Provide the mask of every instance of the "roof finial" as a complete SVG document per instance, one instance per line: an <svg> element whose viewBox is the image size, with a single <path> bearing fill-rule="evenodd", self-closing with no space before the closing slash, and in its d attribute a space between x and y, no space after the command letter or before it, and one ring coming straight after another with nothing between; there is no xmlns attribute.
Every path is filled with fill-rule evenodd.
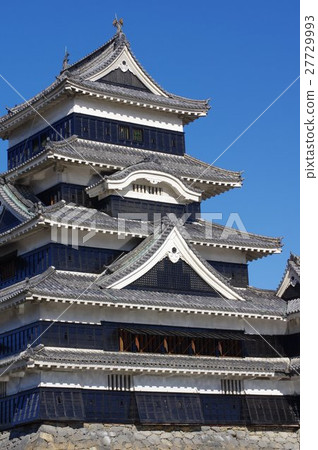
<svg viewBox="0 0 318 450"><path fill-rule="evenodd" d="M67 50L67 48L65 45L65 52L63 62L62 70L66 70L69 66L69 56L70 56Z"/></svg>
<svg viewBox="0 0 318 450"><path fill-rule="evenodd" d="M117 19L117 15L115 13L115 19L113 21L113 26L117 28L117 33L115 34L121 34L123 25L123 18Z"/></svg>

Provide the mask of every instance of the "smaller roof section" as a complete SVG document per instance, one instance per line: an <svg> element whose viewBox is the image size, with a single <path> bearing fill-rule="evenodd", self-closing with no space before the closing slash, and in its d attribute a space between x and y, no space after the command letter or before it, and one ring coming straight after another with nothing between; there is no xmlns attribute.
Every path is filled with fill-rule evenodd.
<svg viewBox="0 0 318 450"><path fill-rule="evenodd" d="M300 295L300 257L290 252L290 256L287 262L284 275L277 290L277 295L282 298L286 300L298 299Z"/></svg>

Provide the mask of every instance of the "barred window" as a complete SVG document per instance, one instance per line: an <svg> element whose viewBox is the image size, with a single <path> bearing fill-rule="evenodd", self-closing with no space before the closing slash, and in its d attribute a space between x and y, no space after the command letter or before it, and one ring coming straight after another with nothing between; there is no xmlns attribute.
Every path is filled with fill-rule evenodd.
<svg viewBox="0 0 318 450"><path fill-rule="evenodd" d="M224 379L222 380L221 381L221 389L223 394L232 395L239 395L244 393L243 390L243 382L242 380L228 379Z"/></svg>
<svg viewBox="0 0 318 450"><path fill-rule="evenodd" d="M130 375L112 374L108 376L108 389L112 390L121 391L128 391L132 390L132 382L131 377Z"/></svg>
<svg viewBox="0 0 318 450"><path fill-rule="evenodd" d="M133 184L133 190L134 192L143 193L147 193L153 195L162 195L162 188L155 186L150 186L137 184Z"/></svg>

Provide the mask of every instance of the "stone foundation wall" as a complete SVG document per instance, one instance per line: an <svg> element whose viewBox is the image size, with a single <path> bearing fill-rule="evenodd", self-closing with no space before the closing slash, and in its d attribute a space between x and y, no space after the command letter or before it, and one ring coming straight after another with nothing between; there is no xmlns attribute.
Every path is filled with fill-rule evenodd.
<svg viewBox="0 0 318 450"><path fill-rule="evenodd" d="M260 449L268 450L272 449L299 450L299 430L264 429L254 430L243 427L177 426L145 426L101 424L61 425L54 425L45 424L21 427L13 430L0 433L0 450L35 450L49 449L70 450L84 449L93 450L131 450L158 449L162 450L169 449L195 450L212 449L245 449L249 450Z"/></svg>

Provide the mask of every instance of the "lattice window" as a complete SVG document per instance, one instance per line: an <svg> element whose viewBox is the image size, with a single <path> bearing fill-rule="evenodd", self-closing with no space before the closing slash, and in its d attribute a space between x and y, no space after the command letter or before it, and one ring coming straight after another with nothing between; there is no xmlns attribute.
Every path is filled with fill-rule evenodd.
<svg viewBox="0 0 318 450"><path fill-rule="evenodd" d="M130 375L112 374L108 376L108 387L110 390L123 391L128 391L132 390L132 379Z"/></svg>
<svg viewBox="0 0 318 450"><path fill-rule="evenodd" d="M243 388L243 382L242 380L228 379L224 379L222 380L221 381L221 389L223 394L230 395L240 395L244 393Z"/></svg>

